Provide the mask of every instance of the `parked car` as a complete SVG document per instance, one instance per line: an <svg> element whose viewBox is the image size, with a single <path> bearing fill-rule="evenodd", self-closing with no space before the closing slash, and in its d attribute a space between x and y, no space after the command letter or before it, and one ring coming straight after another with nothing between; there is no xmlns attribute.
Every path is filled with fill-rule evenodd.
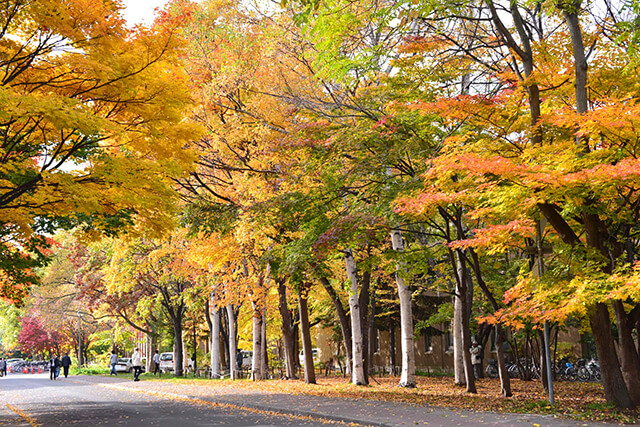
<svg viewBox="0 0 640 427"><path fill-rule="evenodd" d="M166 353L161 353L159 359L160 359L159 368L161 372L166 372L175 370L174 369L174 353L172 352L164 352Z"/></svg>
<svg viewBox="0 0 640 427"><path fill-rule="evenodd" d="M318 348L312 348L312 354L314 362L317 362L318 360ZM302 350L300 350L299 355L300 359L302 360L304 357L304 351Z"/></svg>
<svg viewBox="0 0 640 427"><path fill-rule="evenodd" d="M24 359L20 358L12 358L14 359L9 359L6 361L7 369L8 372L20 372L25 364L26 363Z"/></svg>
<svg viewBox="0 0 640 427"><path fill-rule="evenodd" d="M132 372L132 369L131 358L118 358L118 360L115 367L116 372Z"/></svg>
<svg viewBox="0 0 640 427"><path fill-rule="evenodd" d="M251 367L252 365L253 352L248 350L242 350L241 352L243 357L242 364L243 368Z"/></svg>

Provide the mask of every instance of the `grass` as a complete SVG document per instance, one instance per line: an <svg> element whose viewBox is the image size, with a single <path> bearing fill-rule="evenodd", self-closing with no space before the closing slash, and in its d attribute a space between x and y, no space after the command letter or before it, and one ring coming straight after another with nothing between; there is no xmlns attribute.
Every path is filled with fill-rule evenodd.
<svg viewBox="0 0 640 427"><path fill-rule="evenodd" d="M86 367L70 367L70 375L94 375L109 374L109 368L102 367L96 366L90 366Z"/></svg>

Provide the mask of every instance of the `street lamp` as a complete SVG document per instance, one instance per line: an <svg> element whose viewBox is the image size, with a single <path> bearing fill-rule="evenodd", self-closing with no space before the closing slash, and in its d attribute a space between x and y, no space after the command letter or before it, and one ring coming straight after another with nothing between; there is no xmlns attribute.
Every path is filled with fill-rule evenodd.
<svg viewBox="0 0 640 427"><path fill-rule="evenodd" d="M78 363L79 367L84 365L82 348L82 313L79 311L77 311L78 321Z"/></svg>

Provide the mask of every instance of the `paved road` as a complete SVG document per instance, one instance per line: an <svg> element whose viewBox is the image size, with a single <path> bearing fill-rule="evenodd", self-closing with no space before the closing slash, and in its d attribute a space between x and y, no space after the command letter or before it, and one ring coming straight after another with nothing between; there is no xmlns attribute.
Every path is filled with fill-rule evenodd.
<svg viewBox="0 0 640 427"><path fill-rule="evenodd" d="M110 388L81 381L72 377L50 381L47 375L36 375L11 374L7 377L0 378L0 426L98 426L211 426L215 425L238 426L327 426L321 422L281 415L271 415L258 412L241 410L203 402L189 401L126 390Z"/></svg>

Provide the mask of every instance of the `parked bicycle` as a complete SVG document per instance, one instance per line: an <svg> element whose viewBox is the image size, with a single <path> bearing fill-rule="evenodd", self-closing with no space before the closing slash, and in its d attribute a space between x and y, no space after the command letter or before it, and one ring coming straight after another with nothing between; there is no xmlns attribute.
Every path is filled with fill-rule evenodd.
<svg viewBox="0 0 640 427"><path fill-rule="evenodd" d="M577 371L578 379L585 382L589 381L596 382L601 381L601 377L599 363L595 360L590 360L580 359L577 363Z"/></svg>
<svg viewBox="0 0 640 427"><path fill-rule="evenodd" d="M562 358L555 367L555 373L556 379L559 379L567 381L578 381L578 370L567 358Z"/></svg>

